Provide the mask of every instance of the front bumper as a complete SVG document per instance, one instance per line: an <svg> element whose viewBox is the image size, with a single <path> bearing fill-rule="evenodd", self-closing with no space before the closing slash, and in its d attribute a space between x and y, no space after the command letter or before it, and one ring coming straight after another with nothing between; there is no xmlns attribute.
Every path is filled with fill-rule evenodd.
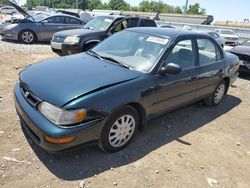
<svg viewBox="0 0 250 188"><path fill-rule="evenodd" d="M62 56L74 54L82 52L82 48L80 44L70 44L60 43L52 41L51 40L51 45L52 51L60 55L64 55Z"/></svg>
<svg viewBox="0 0 250 188"><path fill-rule="evenodd" d="M230 45L231 45L235 46L239 44L239 41L238 40L226 39L225 40L225 44Z"/></svg>
<svg viewBox="0 0 250 188"><path fill-rule="evenodd" d="M92 141L96 141L100 138L101 132L105 122L105 119L100 119L96 120L73 127L69 127L65 128L54 124L48 120L34 107L29 104L24 97L21 91L19 83L15 85L14 95L16 110L20 118L21 125L23 129L30 136L32 140L42 148L48 151L52 152L56 152L66 150L82 144L91 142ZM76 139L69 143L63 144L57 144L51 143L45 140L45 135L54 138L60 138L68 136L76 136Z"/></svg>
<svg viewBox="0 0 250 188"><path fill-rule="evenodd" d="M3 28L0 30L0 34L3 39L16 40L18 40L18 34L11 29L9 30Z"/></svg>

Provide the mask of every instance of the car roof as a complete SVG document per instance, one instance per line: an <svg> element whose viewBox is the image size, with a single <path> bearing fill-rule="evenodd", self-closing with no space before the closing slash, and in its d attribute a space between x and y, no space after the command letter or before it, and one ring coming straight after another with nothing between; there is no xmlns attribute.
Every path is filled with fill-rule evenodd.
<svg viewBox="0 0 250 188"><path fill-rule="evenodd" d="M157 35L165 37L170 38L181 36L183 35L188 36L198 35L203 36L208 36L207 34L199 33L193 31L189 31L181 29L169 28L168 28L150 27L137 27L133 28L130 28L125 30L139 32L148 34Z"/></svg>
<svg viewBox="0 0 250 188"><path fill-rule="evenodd" d="M49 14L47 18L44 19L46 19L57 16L64 16L74 18L80 20L82 19L77 18L77 17L66 14L60 13L52 13L50 14Z"/></svg>

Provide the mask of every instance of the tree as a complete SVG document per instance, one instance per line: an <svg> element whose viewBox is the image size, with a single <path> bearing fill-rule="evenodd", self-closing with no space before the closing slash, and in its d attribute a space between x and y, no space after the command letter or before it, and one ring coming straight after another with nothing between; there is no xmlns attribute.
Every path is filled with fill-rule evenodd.
<svg viewBox="0 0 250 188"><path fill-rule="evenodd" d="M109 3L110 8L113 10L130 10L130 5L123 0L110 0Z"/></svg>
<svg viewBox="0 0 250 188"><path fill-rule="evenodd" d="M182 14L183 12L180 6L176 6L175 9L175 13L178 14Z"/></svg>
<svg viewBox="0 0 250 188"><path fill-rule="evenodd" d="M88 0L87 4L87 8L90 10L97 9L102 9L103 8L102 5L103 7L101 0Z"/></svg>
<svg viewBox="0 0 250 188"><path fill-rule="evenodd" d="M189 5L189 7L187 11L187 14L200 15L205 15L206 11L205 8L201 8L199 3L195 3L194 5Z"/></svg>

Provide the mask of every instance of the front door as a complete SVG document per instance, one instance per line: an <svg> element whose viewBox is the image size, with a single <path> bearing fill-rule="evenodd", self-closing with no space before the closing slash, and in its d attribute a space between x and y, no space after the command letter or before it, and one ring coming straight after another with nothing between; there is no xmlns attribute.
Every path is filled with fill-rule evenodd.
<svg viewBox="0 0 250 188"><path fill-rule="evenodd" d="M173 63L177 64L182 68L182 72L178 74L166 74L163 76L155 76L155 95L154 108L154 112L158 114L168 110L170 110L181 105L184 105L193 101L196 99L196 92L198 85L197 77L198 71L196 65L196 61L194 40L189 39L185 39L178 42L173 48L171 52L166 59L164 65L165 67L169 63Z"/></svg>
<svg viewBox="0 0 250 188"><path fill-rule="evenodd" d="M65 22L65 17L63 16L53 16L55 17L51 17L44 20L40 23L40 28L39 32L40 36L39 35L40 40L47 41L51 40L55 32L56 32L60 31L65 30L66 25Z"/></svg>

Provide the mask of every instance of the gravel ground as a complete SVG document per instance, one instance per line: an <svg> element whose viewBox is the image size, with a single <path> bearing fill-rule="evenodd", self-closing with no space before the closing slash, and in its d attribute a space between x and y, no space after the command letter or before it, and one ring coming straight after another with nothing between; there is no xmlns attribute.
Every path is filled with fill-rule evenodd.
<svg viewBox="0 0 250 188"><path fill-rule="evenodd" d="M50 54L52 53L51 50L49 43L38 43L29 45L23 44L19 42L15 41L5 41L1 40L1 35L0 38L1 42L0 44L1 46L0 55L11 54L19 54L24 55L39 54L37 55L46 54Z"/></svg>
<svg viewBox="0 0 250 188"><path fill-rule="evenodd" d="M250 130L250 76L246 76L237 80L234 88L230 88L228 95L221 105L215 108L205 107L198 103L167 114L151 121L143 132L139 132L127 149L113 154L102 153L97 147L79 148L74 151L57 155L51 155L38 148L30 139L25 137L21 130L19 121L15 111L13 100L13 88L18 79L18 72L26 65L57 56L51 52L49 45L43 44L25 45L17 43L0 41L0 187L86 187L119 187L138 188L185 187L196 188L207 187L246 188L250 187L250 138L249 134Z"/></svg>

